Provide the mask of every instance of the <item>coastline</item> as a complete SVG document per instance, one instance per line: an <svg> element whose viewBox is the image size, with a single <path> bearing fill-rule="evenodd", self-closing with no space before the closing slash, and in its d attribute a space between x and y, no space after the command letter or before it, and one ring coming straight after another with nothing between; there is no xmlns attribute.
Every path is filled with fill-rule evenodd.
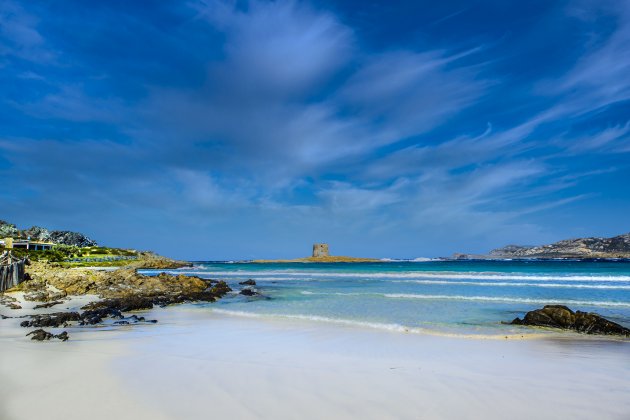
<svg viewBox="0 0 630 420"><path fill-rule="evenodd" d="M592 337L581 339L561 334L534 340L486 340L401 333L349 326L293 320L250 319L235 317L190 304L144 311L138 314L161 319L159 324L90 329L81 327L69 342L31 343L16 323L3 324L0 349L2 384L11 384L12 393L2 401L4 419L13 420L41 416L52 419L97 418L199 418L204 417L253 419L262 418L291 419L299 412L301 418L314 419L331 418L404 419L427 418L453 419L468 417L499 419L509 412L511 418L589 418L618 419L630 412L630 367L626 362L630 343ZM597 394L598 405L589 399Z"/></svg>

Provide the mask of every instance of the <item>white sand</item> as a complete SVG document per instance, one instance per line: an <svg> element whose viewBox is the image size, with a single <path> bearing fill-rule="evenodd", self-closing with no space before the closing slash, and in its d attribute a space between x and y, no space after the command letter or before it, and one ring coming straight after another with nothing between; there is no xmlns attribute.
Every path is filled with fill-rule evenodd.
<svg viewBox="0 0 630 420"><path fill-rule="evenodd" d="M3 387L0 418L9 420L42 417L49 419L200 419L459 419L466 418L503 419L630 419L630 342L591 339L477 340L406 334L308 322L276 321L231 317L188 306L153 311L149 316L161 320L158 325L138 325L114 329L67 329L72 338L67 342L32 342L24 337L25 329L18 329L19 320L0 320L0 376ZM0 313L8 315L14 312L2 309Z"/></svg>

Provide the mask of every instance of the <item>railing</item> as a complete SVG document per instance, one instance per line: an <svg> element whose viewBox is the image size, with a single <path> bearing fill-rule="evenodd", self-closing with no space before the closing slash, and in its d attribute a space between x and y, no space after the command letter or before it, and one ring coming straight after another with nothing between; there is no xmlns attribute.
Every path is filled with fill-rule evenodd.
<svg viewBox="0 0 630 420"><path fill-rule="evenodd" d="M2 292L16 286L24 280L25 274L25 265L27 260L26 258L20 259L15 258L10 252L6 251L0 255L0 292Z"/></svg>

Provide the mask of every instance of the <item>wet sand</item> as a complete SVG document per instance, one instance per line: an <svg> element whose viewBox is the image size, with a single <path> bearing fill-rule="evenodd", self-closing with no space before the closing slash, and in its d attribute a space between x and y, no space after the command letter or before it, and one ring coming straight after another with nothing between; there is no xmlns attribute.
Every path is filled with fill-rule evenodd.
<svg viewBox="0 0 630 420"><path fill-rule="evenodd" d="M560 335L528 340L490 340L410 334L295 320L271 320L233 317L189 304L150 311L147 315L160 323L117 327L65 328L71 335L69 342L30 342L16 319L0 321L0 377L3 385L0 418L10 420L44 417L51 419L145 419L213 418L218 419L459 419L463 418L510 419L624 419L630 417L630 342ZM15 315L16 311L0 310L4 315Z"/></svg>

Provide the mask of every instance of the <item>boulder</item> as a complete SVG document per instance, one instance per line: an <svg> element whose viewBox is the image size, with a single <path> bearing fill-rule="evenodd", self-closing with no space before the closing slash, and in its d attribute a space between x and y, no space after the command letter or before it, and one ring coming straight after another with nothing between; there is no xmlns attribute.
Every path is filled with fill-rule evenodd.
<svg viewBox="0 0 630 420"><path fill-rule="evenodd" d="M248 279L248 280L241 282L239 282L239 285L243 285L254 286L256 285L256 282L252 279Z"/></svg>
<svg viewBox="0 0 630 420"><path fill-rule="evenodd" d="M238 293L245 296L257 296L258 294L254 289L250 288L244 288Z"/></svg>
<svg viewBox="0 0 630 420"><path fill-rule="evenodd" d="M511 324L518 325L539 326L573 330L581 333L590 334L617 335L626 336L630 336L630 329L626 328L621 325L606 319L595 313L590 313L578 311L575 312L565 306L559 305L546 305L541 309L537 309L526 314L523 319L517 318L512 321Z"/></svg>

